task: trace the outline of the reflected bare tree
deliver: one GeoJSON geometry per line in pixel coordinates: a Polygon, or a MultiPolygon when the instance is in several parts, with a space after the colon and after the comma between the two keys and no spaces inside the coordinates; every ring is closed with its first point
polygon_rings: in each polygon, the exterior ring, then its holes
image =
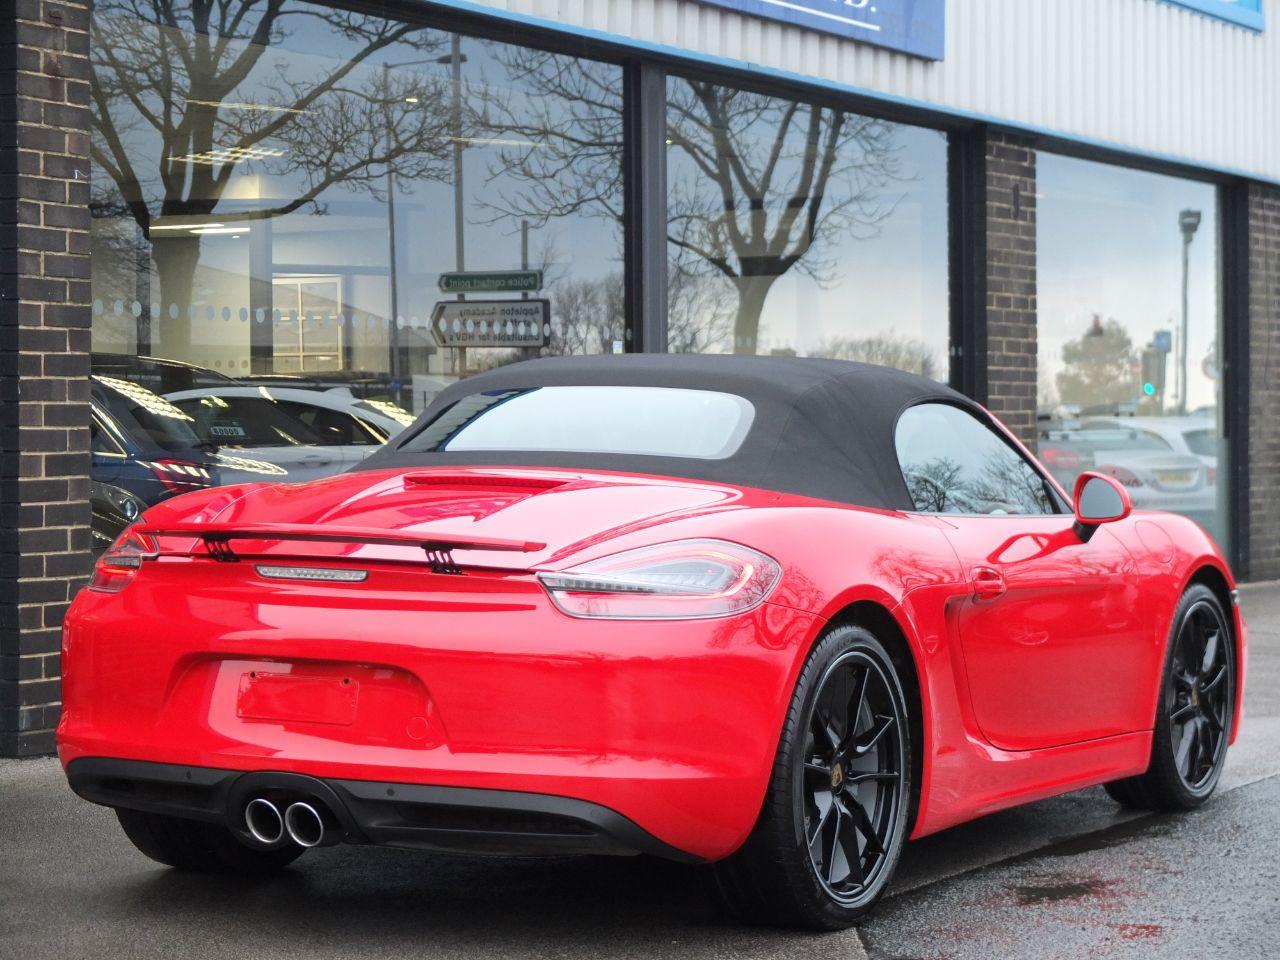
{"type": "MultiPolygon", "coordinates": [[[[840,270],[827,248],[834,239],[873,238],[896,204],[887,187],[904,178],[894,124],[819,105],[783,100],[702,81],[672,79],[668,86],[668,142],[671,176],[668,191],[668,241],[672,251],[669,272],[672,283],[716,277],[731,282],[737,292],[731,329],[736,351],[755,353],[762,309],[774,282],[794,268],[825,285],[837,279],[840,270]]],[[[552,218],[588,213],[621,220],[623,207],[622,158],[622,92],[617,67],[524,49],[501,47],[493,55],[525,93],[519,96],[495,88],[476,109],[474,123],[515,144],[503,150],[490,178],[505,185],[490,202],[496,216],[545,223],[552,218]]],[[[704,346],[722,338],[723,312],[672,315],[673,345],[704,346]]],[[[696,283],[684,286],[682,306],[701,308],[710,304],[696,283]]]]}
{"type": "Polygon", "coordinates": [[[733,340],[736,352],[756,353],[761,314],[770,289],[779,278],[795,268],[825,287],[839,277],[839,267],[827,248],[834,239],[870,239],[897,204],[885,188],[903,177],[894,124],[816,104],[785,100],[704,81],[674,80],[668,85],[668,141],[680,159],[670,164],[668,242],[697,256],[706,269],[731,281],[738,295],[733,340]]]}
{"type": "Polygon", "coordinates": [[[1013,450],[1005,447],[996,456],[985,463],[981,474],[973,480],[969,497],[971,501],[982,504],[987,513],[997,507],[1011,513],[1039,513],[1051,511],[1051,502],[1044,480],[1013,450]]]}
{"type": "MultiPolygon", "coordinates": [[[[188,304],[200,251],[200,236],[184,231],[153,233],[156,219],[218,216],[221,222],[281,216],[308,205],[323,213],[322,195],[337,183],[378,194],[389,167],[405,179],[448,180],[452,175],[446,154],[450,144],[449,81],[414,73],[399,75],[374,67],[371,58],[394,47],[408,59],[423,59],[444,46],[447,36],[379,16],[321,7],[296,0],[98,0],[91,29],[92,158],[109,177],[119,200],[150,241],[165,303],[188,304]],[[249,164],[291,187],[289,195],[261,202],[257,209],[219,209],[233,176],[249,164]],[[300,57],[277,46],[294,35],[326,37],[338,50],[300,57]]],[[[183,315],[169,327],[171,345],[180,353],[190,344],[190,326],[183,315]]]]}
{"type": "Polygon", "coordinates": [[[924,512],[941,513],[961,509],[966,501],[964,494],[963,469],[960,464],[946,457],[937,457],[923,462],[904,465],[904,474],[909,494],[917,509],[924,512]]]}
{"type": "Polygon", "coordinates": [[[982,466],[981,470],[967,470],[956,460],[941,455],[924,461],[904,464],[903,470],[909,494],[917,509],[927,512],[983,514],[1003,513],[1032,514],[1051,512],[1049,493],[1041,477],[1011,448],[1002,445],[982,466]]]}
{"type": "Polygon", "coordinates": [[[877,335],[865,338],[833,338],[823,341],[813,353],[814,356],[878,364],[916,373],[935,379],[940,376],[934,349],[929,344],[917,339],[897,337],[893,335],[877,335]]]}
{"type": "Polygon", "coordinates": [[[586,214],[621,221],[624,215],[623,138],[621,72],[616,66],[528,48],[492,43],[486,47],[503,74],[498,82],[483,84],[469,101],[469,122],[495,140],[501,148],[489,172],[490,195],[486,200],[495,218],[525,219],[537,227],[544,227],[552,220],[586,214]]]}
{"type": "Polygon", "coordinates": [[[668,348],[670,352],[715,352],[732,339],[735,321],[735,305],[724,296],[722,287],[702,269],[699,260],[684,251],[680,251],[668,261],[668,348]]]}
{"type": "Polygon", "coordinates": [[[548,349],[552,355],[580,355],[611,352],[614,340],[624,337],[624,284],[621,272],[615,272],[600,278],[566,280],[554,285],[552,332],[548,349]]]}

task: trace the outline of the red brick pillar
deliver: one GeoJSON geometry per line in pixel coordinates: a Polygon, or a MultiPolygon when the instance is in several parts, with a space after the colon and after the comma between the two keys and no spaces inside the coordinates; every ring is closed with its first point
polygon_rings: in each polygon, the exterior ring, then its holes
{"type": "Polygon", "coordinates": [[[1030,448],[1035,450],[1037,387],[1037,326],[1036,152],[1030,140],[994,131],[987,136],[985,146],[985,215],[986,387],[988,407],[1030,448]]]}
{"type": "Polygon", "coordinates": [[[1247,443],[1248,533],[1244,566],[1250,580],[1280,579],[1280,188],[1255,183],[1247,186],[1248,274],[1248,327],[1247,340],[1249,379],[1247,443]]]}

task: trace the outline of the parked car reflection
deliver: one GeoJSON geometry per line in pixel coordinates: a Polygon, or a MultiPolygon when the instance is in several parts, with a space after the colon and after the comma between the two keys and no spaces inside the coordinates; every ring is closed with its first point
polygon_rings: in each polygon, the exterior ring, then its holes
{"type": "MultiPolygon", "coordinates": [[[[347,387],[328,388],[244,386],[228,384],[170,394],[169,398],[180,405],[190,397],[250,398],[256,401],[269,398],[282,411],[302,422],[326,445],[365,447],[369,452],[403,430],[415,420],[414,416],[390,401],[355,397],[347,387]]],[[[358,462],[363,456],[347,457],[352,462],[358,462]]]]}
{"type": "Polygon", "coordinates": [[[225,375],[209,368],[158,357],[140,356],[102,352],[94,352],[91,357],[91,372],[95,375],[126,381],[160,395],[176,391],[194,389],[198,387],[231,384],[235,382],[225,375]]]}
{"type": "Polygon", "coordinates": [[[110,546],[128,526],[138,518],[147,505],[140,499],[124,489],[97,481],[91,481],[90,492],[92,551],[96,554],[110,546]]]}
{"type": "Polygon", "coordinates": [[[1127,488],[1136,508],[1165,510],[1184,514],[1208,527],[1213,524],[1216,508],[1216,457],[1211,462],[1192,452],[1186,441],[1180,439],[1181,449],[1174,446],[1173,437],[1190,428],[1186,422],[1195,419],[1197,429],[1208,429],[1202,418],[1122,418],[1094,418],[1078,421],[1042,421],[1040,425],[1040,456],[1053,474],[1069,490],[1079,472],[1093,470],[1113,476],[1127,488]]]}
{"type": "Polygon", "coordinates": [[[220,482],[216,446],[200,438],[192,428],[192,420],[175,406],[145,387],[112,377],[95,375],[91,379],[91,480],[123,489],[149,506],[175,495],[216,485],[220,482]]]}
{"type": "Polygon", "coordinates": [[[1177,454],[1197,457],[1206,468],[1205,481],[1210,485],[1216,484],[1218,464],[1218,438],[1214,422],[1208,415],[1197,414],[1189,416],[1106,418],[1090,418],[1082,424],[1085,429],[1128,429],[1141,433],[1145,439],[1177,454]]]}
{"type": "Polygon", "coordinates": [[[122,489],[148,507],[177,494],[230,482],[287,479],[286,471],[273,463],[228,453],[196,433],[194,419],[163,397],[136,383],[96,374],[91,377],[91,480],[122,489]]]}

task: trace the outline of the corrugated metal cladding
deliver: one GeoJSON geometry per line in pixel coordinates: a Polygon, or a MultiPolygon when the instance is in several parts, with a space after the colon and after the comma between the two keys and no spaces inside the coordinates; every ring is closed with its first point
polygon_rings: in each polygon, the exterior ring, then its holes
{"type": "Polygon", "coordinates": [[[473,0],[468,6],[490,6],[548,21],[548,25],[592,30],[769,68],[1061,134],[1280,181],[1280,0],[1263,0],[1268,28],[1260,34],[1161,0],[950,0],[947,5],[946,59],[935,63],[778,23],[740,15],[692,0],[473,0]]]}

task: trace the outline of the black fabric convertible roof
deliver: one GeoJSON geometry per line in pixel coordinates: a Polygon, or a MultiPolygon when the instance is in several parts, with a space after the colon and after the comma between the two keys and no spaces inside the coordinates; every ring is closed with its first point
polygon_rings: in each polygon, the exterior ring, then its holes
{"type": "Polygon", "coordinates": [[[858,505],[889,509],[913,509],[894,450],[894,428],[900,411],[924,400],[942,400],[986,415],[962,394],[924,377],[869,364],[824,359],[676,354],[630,354],[545,358],[508,365],[458,381],[440,393],[416,422],[355,469],[479,465],[545,466],[625,471],[747,485],[858,505]],[[598,386],[603,385],[674,387],[713,390],[740,396],[755,406],[755,418],[746,437],[733,455],[720,459],[531,451],[403,451],[418,431],[463,398],[480,392],[556,386],[598,386]]]}

